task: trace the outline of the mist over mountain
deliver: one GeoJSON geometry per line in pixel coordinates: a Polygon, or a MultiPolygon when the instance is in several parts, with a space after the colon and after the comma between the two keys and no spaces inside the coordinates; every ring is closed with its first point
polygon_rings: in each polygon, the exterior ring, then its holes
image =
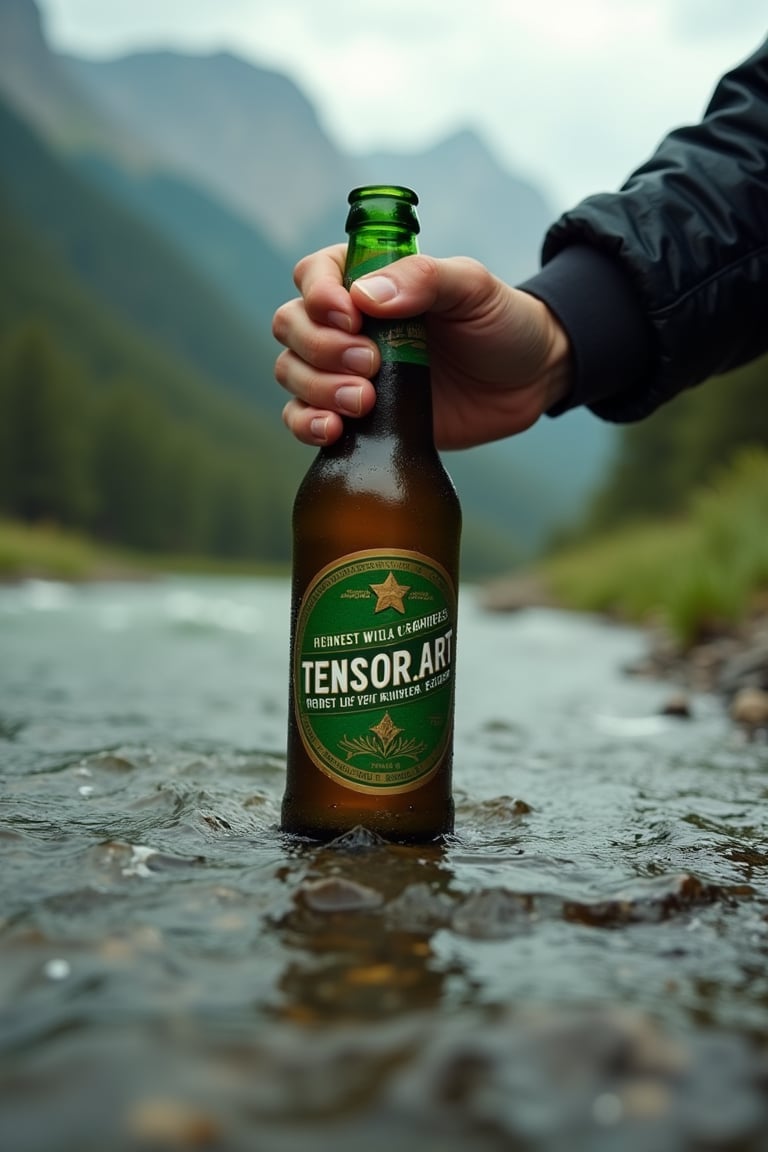
{"type": "MultiPolygon", "coordinates": [[[[168,50],[132,53],[112,60],[83,60],[51,50],[34,0],[0,0],[0,92],[82,183],[85,206],[78,216],[73,198],[66,219],[86,229],[90,191],[98,194],[90,241],[92,258],[88,269],[78,265],[78,236],[61,237],[72,271],[124,308],[154,341],[173,332],[174,354],[207,347],[205,369],[218,386],[246,394],[248,346],[254,347],[254,372],[262,379],[272,310],[292,293],[291,266],[305,251],[343,238],[347,192],[357,184],[376,181],[406,183],[419,191],[423,249],[436,255],[463,254],[478,258],[512,283],[536,269],[540,242],[553,212],[533,184],[507,171],[470,126],[419,152],[346,155],[326,131],[314,106],[289,78],[225,52],[196,55],[168,50]],[[161,270],[151,274],[155,305],[128,291],[139,282],[138,261],[161,270]],[[238,331],[226,356],[223,333],[238,331]],[[199,327],[216,326],[207,343],[199,327]],[[209,291],[211,307],[200,305],[209,291]],[[131,227],[142,242],[131,242],[131,227]]],[[[615,432],[586,413],[573,413],[558,421],[544,420],[523,437],[448,457],[464,503],[469,534],[486,554],[529,551],[555,526],[580,511],[605,468],[615,432]]],[[[257,399],[274,413],[276,437],[285,435],[276,416],[285,397],[264,379],[257,399]]],[[[49,233],[40,188],[29,192],[35,227],[49,233]]]]}
{"type": "Polygon", "coordinates": [[[67,68],[92,98],[157,152],[169,168],[194,180],[286,249],[299,246],[304,232],[347,183],[346,160],[322,129],[312,105],[289,79],[274,71],[256,67],[225,51],[203,56],[164,51],[136,53],[109,61],[89,61],[67,58],[67,68]]]}
{"type": "Polygon", "coordinates": [[[406,184],[418,190],[423,224],[423,249],[437,255],[472,254],[509,281],[519,280],[536,269],[541,238],[554,213],[536,187],[506,172],[474,130],[467,127],[424,151],[344,155],[325,132],[312,105],[288,78],[270,70],[256,67],[227,53],[193,56],[161,51],[137,53],[107,61],[66,60],[72,76],[119,122],[144,141],[179,172],[187,175],[261,230],[292,256],[343,237],[346,194],[354,185],[377,182],[406,184]]]}

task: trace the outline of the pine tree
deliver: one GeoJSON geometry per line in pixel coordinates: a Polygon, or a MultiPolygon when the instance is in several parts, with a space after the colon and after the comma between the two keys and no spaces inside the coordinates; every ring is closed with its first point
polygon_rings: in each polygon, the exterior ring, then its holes
{"type": "Polygon", "coordinates": [[[55,346],[42,326],[28,323],[15,333],[7,345],[0,366],[0,410],[3,414],[0,448],[0,505],[5,513],[30,522],[48,520],[71,526],[82,526],[88,519],[95,500],[90,478],[89,440],[92,409],[88,386],[73,364],[55,346]]]}

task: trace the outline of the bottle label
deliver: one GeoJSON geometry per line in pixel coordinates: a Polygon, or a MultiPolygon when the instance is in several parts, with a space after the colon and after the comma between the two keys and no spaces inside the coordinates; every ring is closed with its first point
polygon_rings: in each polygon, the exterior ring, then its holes
{"type": "Polygon", "coordinates": [[[348,555],[323,568],[309,586],[298,613],[295,634],[294,669],[294,708],[303,744],[313,763],[339,784],[359,792],[403,793],[422,786],[437,770],[452,738],[456,596],[451,578],[441,566],[422,554],[392,549],[386,552],[367,550],[348,555]]]}
{"type": "MultiPolygon", "coordinates": [[[[377,343],[383,363],[407,363],[425,366],[429,365],[426,332],[426,326],[422,316],[384,321],[371,317],[365,317],[363,332],[377,343]]],[[[347,275],[346,286],[359,277],[387,266],[393,261],[391,251],[384,251],[369,257],[355,266],[351,273],[347,275]]]]}

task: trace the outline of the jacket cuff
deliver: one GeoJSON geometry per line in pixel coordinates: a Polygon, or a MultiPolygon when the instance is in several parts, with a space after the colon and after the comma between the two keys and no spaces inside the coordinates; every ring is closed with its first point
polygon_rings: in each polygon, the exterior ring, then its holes
{"type": "Polygon", "coordinates": [[[580,405],[591,407],[604,419],[622,420],[620,394],[636,390],[639,382],[652,376],[653,353],[652,335],[632,285],[618,263],[600,251],[585,245],[576,244],[561,249],[541,270],[517,287],[543,301],[556,316],[569,336],[573,361],[573,384],[569,394],[548,410],[548,415],[556,416],[580,405]],[[614,396],[620,403],[609,402],[614,396]]]}

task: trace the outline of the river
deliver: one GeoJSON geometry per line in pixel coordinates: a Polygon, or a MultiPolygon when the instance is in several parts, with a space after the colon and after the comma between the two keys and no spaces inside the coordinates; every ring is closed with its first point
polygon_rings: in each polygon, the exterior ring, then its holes
{"type": "Polygon", "coordinates": [[[660,714],[670,686],[627,676],[623,669],[645,651],[641,632],[547,609],[500,615],[483,612],[471,587],[462,590],[458,645],[455,835],[442,845],[406,848],[374,843],[362,831],[324,847],[296,843],[276,830],[283,782],[287,692],[288,590],[283,580],[173,579],[76,587],[36,581],[0,589],[0,877],[0,1133],[7,1152],[78,1152],[202,1148],[257,1152],[523,1149],[527,1152],[675,1152],[682,1149],[762,1150],[768,1147],[768,746],[740,738],[714,697],[695,697],[690,721],[660,714]]]}

